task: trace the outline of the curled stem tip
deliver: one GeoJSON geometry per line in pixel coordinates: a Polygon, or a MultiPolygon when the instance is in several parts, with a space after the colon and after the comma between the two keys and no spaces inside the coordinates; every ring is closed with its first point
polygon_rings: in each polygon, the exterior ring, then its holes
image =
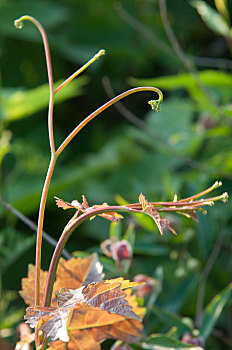
{"type": "Polygon", "coordinates": [[[14,23],[15,27],[18,29],[22,29],[23,27],[23,21],[21,20],[22,16],[21,18],[15,20],[14,23]]]}
{"type": "Polygon", "coordinates": [[[151,106],[152,110],[154,110],[158,112],[162,111],[161,110],[161,107],[160,106],[162,101],[160,99],[158,100],[151,100],[147,103],[151,106]]]}
{"type": "Polygon", "coordinates": [[[158,112],[162,111],[161,110],[161,107],[160,106],[163,100],[163,96],[162,92],[158,89],[156,89],[157,94],[158,92],[159,98],[158,100],[151,100],[147,103],[151,106],[152,110],[154,110],[158,112]]]}
{"type": "Polygon", "coordinates": [[[21,29],[23,28],[23,21],[27,20],[30,21],[36,25],[37,23],[38,25],[38,21],[33,17],[28,15],[24,15],[14,21],[14,24],[16,28],[21,29]]]}

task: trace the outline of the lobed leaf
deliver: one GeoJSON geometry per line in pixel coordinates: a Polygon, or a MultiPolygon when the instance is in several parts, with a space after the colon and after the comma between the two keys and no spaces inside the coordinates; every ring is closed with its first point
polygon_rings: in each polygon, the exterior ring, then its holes
{"type": "MultiPolygon", "coordinates": [[[[72,258],[68,260],[61,258],[58,267],[55,281],[53,290],[58,290],[62,288],[70,288],[75,289],[81,287],[83,284],[84,286],[94,281],[100,281],[105,276],[102,273],[102,266],[99,262],[96,254],[92,254],[89,258],[72,258]]],[[[28,270],[28,276],[22,279],[22,290],[19,292],[26,304],[30,305],[34,305],[34,293],[35,269],[34,265],[29,265],[28,270]]],[[[41,287],[40,300],[44,299],[43,298],[43,293],[46,281],[47,275],[46,271],[41,270],[41,275],[40,279],[41,287]]],[[[52,305],[55,306],[56,304],[56,298],[52,298],[52,305]]]]}
{"type": "MultiPolygon", "coordinates": [[[[35,306],[28,308],[25,318],[27,323],[29,323],[32,327],[37,326],[40,330],[44,332],[45,337],[49,338],[53,341],[59,340],[64,342],[68,342],[68,349],[72,349],[72,343],[79,344],[84,344],[82,349],[98,349],[101,342],[107,338],[120,339],[124,341],[131,342],[138,341],[141,335],[142,328],[141,319],[144,313],[144,309],[138,308],[134,296],[131,296],[130,290],[124,292],[122,288],[130,286],[138,285],[138,283],[125,281],[121,278],[113,280],[109,280],[92,283],[86,287],[82,287],[74,290],[69,289],[65,290],[63,289],[56,295],[59,307],[39,307],[35,306]]],[[[51,345],[50,349],[65,348],[59,341],[51,345]]]]}

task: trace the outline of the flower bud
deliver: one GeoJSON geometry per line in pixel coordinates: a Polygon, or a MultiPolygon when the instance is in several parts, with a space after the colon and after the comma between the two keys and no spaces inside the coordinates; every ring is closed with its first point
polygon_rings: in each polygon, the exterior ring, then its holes
{"type": "Polygon", "coordinates": [[[106,256],[111,257],[117,262],[119,262],[125,260],[130,260],[132,257],[132,249],[130,244],[127,240],[115,241],[117,240],[113,237],[102,242],[101,244],[101,248],[103,252],[106,256]]]}
{"type": "Polygon", "coordinates": [[[115,261],[120,261],[133,258],[132,257],[132,250],[131,246],[129,242],[125,240],[121,240],[123,241],[119,241],[111,245],[111,249],[112,257],[115,261]]]}

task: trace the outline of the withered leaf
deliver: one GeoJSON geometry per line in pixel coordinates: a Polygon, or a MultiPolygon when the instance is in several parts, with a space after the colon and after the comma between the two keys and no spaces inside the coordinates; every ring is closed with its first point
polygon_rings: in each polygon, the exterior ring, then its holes
{"type": "MultiPolygon", "coordinates": [[[[130,290],[124,290],[122,289],[137,285],[136,282],[125,281],[121,278],[113,280],[109,280],[92,283],[87,287],[82,287],[75,290],[62,290],[57,294],[58,304],[61,306],[56,308],[50,307],[46,308],[40,307],[31,307],[27,309],[26,322],[33,326],[37,325],[38,328],[44,332],[45,337],[49,337],[53,341],[60,340],[68,343],[68,349],[72,349],[73,344],[85,344],[82,349],[98,349],[100,344],[104,339],[109,338],[121,339],[122,341],[136,342],[141,335],[142,328],[141,319],[144,313],[144,309],[137,307],[135,297],[130,295],[130,290]]],[[[56,342],[51,345],[50,349],[57,349],[56,344],[62,348],[62,343],[56,342]]]]}
{"type": "MultiPolygon", "coordinates": [[[[91,207],[89,207],[88,203],[84,195],[82,195],[83,202],[82,204],[80,203],[76,200],[74,200],[70,203],[63,200],[57,197],[55,197],[56,203],[58,207],[64,209],[64,210],[72,208],[74,208],[77,210],[79,210],[84,211],[88,209],[88,210],[100,208],[99,209],[106,207],[108,207],[110,206],[106,203],[104,203],[100,205],[94,205],[91,207]]],[[[115,212],[110,212],[106,213],[98,214],[98,216],[100,216],[108,220],[115,222],[119,222],[123,217],[123,216],[115,212]]],[[[97,215],[90,217],[90,220],[94,219],[96,216],[97,215]]]]}
{"type": "Polygon", "coordinates": [[[74,257],[68,260],[61,258],[58,267],[56,276],[56,280],[54,286],[54,290],[59,290],[62,288],[76,289],[84,285],[85,286],[92,282],[102,281],[104,274],[102,273],[103,267],[98,260],[97,254],[93,254],[88,258],[80,258],[82,257],[74,258],[74,257]]]}
{"type": "Polygon", "coordinates": [[[73,208],[79,210],[85,210],[90,207],[89,206],[87,201],[84,195],[82,195],[83,204],[82,202],[82,204],[77,201],[78,200],[74,200],[70,203],[65,201],[64,200],[57,197],[54,197],[56,202],[56,205],[64,210],[68,209],[72,209],[73,208]]]}
{"type": "Polygon", "coordinates": [[[156,224],[158,228],[161,235],[165,234],[164,233],[164,229],[169,229],[172,233],[176,235],[176,231],[170,226],[170,224],[168,220],[162,218],[158,212],[151,203],[148,202],[143,194],[141,193],[139,196],[139,201],[142,207],[143,212],[152,217],[156,224]]]}
{"type": "MultiPolygon", "coordinates": [[[[118,223],[122,218],[123,220],[123,216],[116,212],[110,212],[106,213],[98,214],[98,216],[100,216],[110,221],[112,221],[118,223]]],[[[109,207],[110,206],[106,203],[104,203],[100,205],[94,205],[93,208],[96,209],[96,208],[100,209],[105,207],[109,207]]],[[[94,216],[89,220],[92,220],[96,217],[94,216]]]]}
{"type": "MultiPolygon", "coordinates": [[[[92,282],[96,281],[100,281],[105,276],[102,272],[102,266],[99,262],[96,254],[93,254],[87,258],[80,258],[82,257],[74,258],[74,257],[68,260],[61,258],[58,267],[55,281],[53,290],[59,290],[64,287],[64,288],[77,289],[83,285],[85,286],[92,282]]],[[[34,305],[34,297],[35,269],[34,265],[29,265],[28,270],[28,276],[22,279],[22,289],[20,293],[27,305],[34,305]]],[[[43,293],[46,281],[47,276],[47,272],[41,270],[41,275],[40,279],[41,287],[40,300],[44,299],[43,298],[43,293]]],[[[57,305],[55,296],[52,300],[52,305],[55,306],[57,305]]]]}

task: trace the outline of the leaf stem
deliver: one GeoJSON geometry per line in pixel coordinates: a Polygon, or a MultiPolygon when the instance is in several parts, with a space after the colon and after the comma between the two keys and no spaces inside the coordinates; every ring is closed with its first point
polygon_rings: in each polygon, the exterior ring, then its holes
{"type": "Polygon", "coordinates": [[[154,100],[148,102],[152,105],[152,108],[159,109],[159,107],[163,100],[163,95],[161,91],[157,88],[153,87],[137,87],[139,88],[134,88],[126,91],[119,95],[115,97],[100,107],[84,119],[68,136],[59,147],[56,152],[58,156],[61,153],[69,143],[77,134],[77,133],[93,119],[97,116],[102,112],[111,106],[118,101],[134,93],[144,91],[152,91],[156,92],[159,96],[159,99],[154,101],[154,100]]]}

